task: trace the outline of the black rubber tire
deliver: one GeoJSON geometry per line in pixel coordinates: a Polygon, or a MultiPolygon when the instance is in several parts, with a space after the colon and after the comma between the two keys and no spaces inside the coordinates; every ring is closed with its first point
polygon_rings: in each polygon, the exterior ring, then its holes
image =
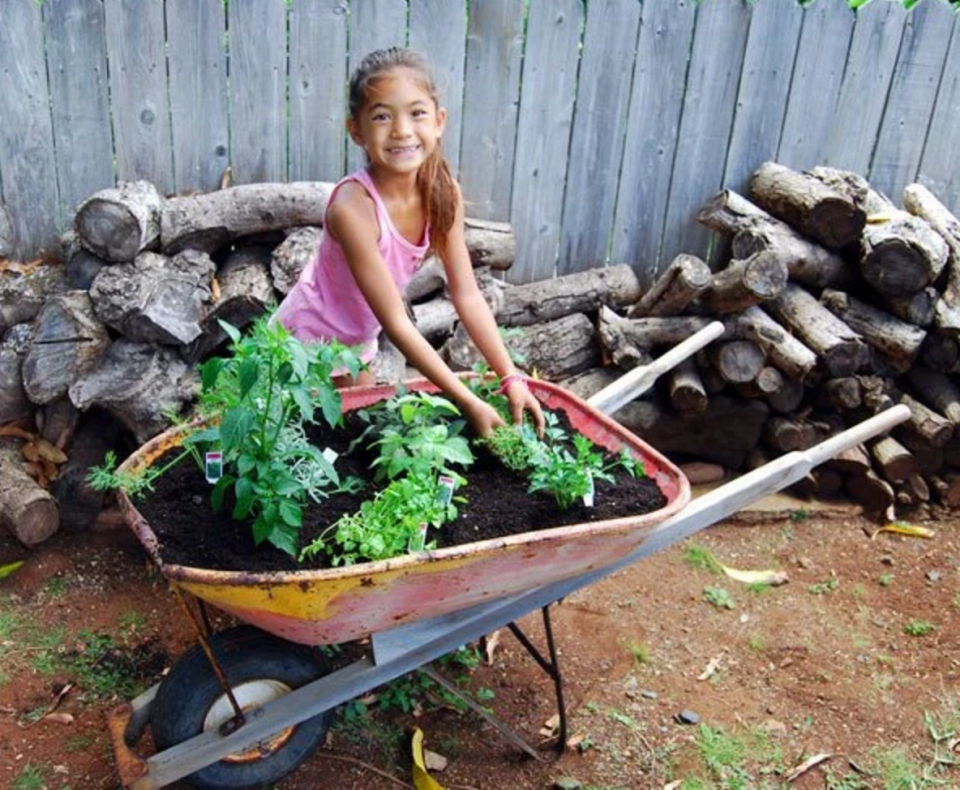
{"type": "MultiPolygon", "coordinates": [[[[325,670],[317,650],[272,636],[250,626],[241,626],[211,636],[211,646],[233,690],[245,683],[281,684],[292,690],[320,677],[325,670]]],[[[226,697],[201,646],[197,644],[181,657],[160,685],[150,712],[150,725],[156,749],[163,751],[201,733],[208,713],[219,700],[221,706],[226,697]]],[[[201,790],[245,790],[271,784],[292,771],[311,754],[323,739],[328,728],[329,718],[327,711],[296,725],[288,740],[269,756],[243,762],[218,761],[192,774],[183,781],[201,790]]]]}

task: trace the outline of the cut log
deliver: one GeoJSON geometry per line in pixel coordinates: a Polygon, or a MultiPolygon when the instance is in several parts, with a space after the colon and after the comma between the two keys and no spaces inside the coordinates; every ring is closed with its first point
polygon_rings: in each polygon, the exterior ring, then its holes
{"type": "Polygon", "coordinates": [[[960,311],[960,221],[925,187],[917,183],[908,185],[904,190],[903,197],[904,207],[911,213],[925,220],[943,239],[949,251],[949,255],[947,263],[946,282],[942,293],[942,297],[947,309],[951,311],[960,311]]]}
{"type": "Polygon", "coordinates": [[[34,332],[32,326],[24,323],[13,326],[3,337],[0,347],[0,424],[17,421],[31,414],[34,408],[23,386],[22,364],[34,332]]]}
{"type": "Polygon", "coordinates": [[[798,410],[803,402],[807,389],[801,381],[783,376],[779,390],[766,396],[766,400],[771,409],[778,414],[790,414],[798,410]]]}
{"type": "Polygon", "coordinates": [[[14,269],[0,272],[0,335],[14,325],[31,321],[38,315],[47,299],[69,290],[63,266],[59,265],[40,264],[40,265],[24,267],[21,272],[14,269]]]}
{"type": "Polygon", "coordinates": [[[762,250],[743,260],[732,260],[725,269],[713,275],[709,284],[698,297],[697,302],[706,312],[716,315],[723,315],[740,312],[750,307],[773,298],[782,292],[788,281],[788,269],[786,261],[776,251],[762,250]]]}
{"type": "Polygon", "coordinates": [[[107,261],[120,262],[132,261],[141,251],[155,248],[160,232],[160,215],[163,198],[152,182],[142,181],[122,182],[116,187],[102,190],[94,194],[78,207],[74,222],[77,237],[84,248],[107,261]]]}
{"type": "Polygon", "coordinates": [[[856,332],[825,308],[816,298],[799,286],[789,283],[783,292],[765,305],[777,319],[785,325],[818,355],[828,373],[834,376],[851,375],[869,363],[870,349],[856,332]]]}
{"type": "MultiPolygon", "coordinates": [[[[897,295],[881,295],[890,312],[905,322],[924,328],[932,326],[943,312],[941,308],[942,300],[938,291],[932,285],[913,294],[897,295]]],[[[953,317],[945,315],[943,320],[953,321],[953,317]]]]}
{"type": "Polygon", "coordinates": [[[754,380],[764,367],[765,355],[763,351],[757,344],[747,340],[735,340],[716,343],[706,349],[707,357],[713,367],[726,382],[733,384],[742,384],[754,380]]]}
{"type": "MultiPolygon", "coordinates": [[[[918,438],[925,444],[935,447],[944,447],[952,438],[954,431],[954,424],[923,403],[907,394],[902,394],[899,401],[910,408],[910,418],[898,427],[918,438]]],[[[903,442],[909,446],[909,442],[903,442]]]]}
{"type": "Polygon", "coordinates": [[[132,341],[170,345],[188,345],[201,334],[200,322],[206,304],[211,298],[211,286],[216,267],[208,255],[196,250],[186,250],[169,258],[154,252],[143,252],[131,263],[105,267],[97,276],[89,291],[99,319],[132,341]]]}
{"type": "Polygon", "coordinates": [[[960,507],[960,476],[953,474],[942,476],[935,476],[931,478],[931,486],[938,500],[947,507],[954,508],[960,507]]]}
{"type": "Polygon", "coordinates": [[[737,386],[737,390],[744,398],[768,398],[778,393],[784,385],[785,380],[784,376],[777,368],[766,366],[759,371],[754,379],[743,383],[737,386]]]}
{"type": "Polygon", "coordinates": [[[760,207],[788,224],[804,235],[812,238],[828,249],[840,249],[858,239],[866,223],[866,213],[862,206],[865,189],[859,196],[849,190],[841,191],[826,183],[813,172],[799,172],[773,162],[765,162],[753,175],[750,181],[750,198],[760,207]]]}
{"type": "Polygon", "coordinates": [[[376,383],[381,384],[395,384],[422,375],[408,366],[407,360],[391,341],[385,332],[381,332],[378,343],[378,350],[369,367],[376,383]]]}
{"type": "Polygon", "coordinates": [[[677,365],[669,374],[668,387],[670,402],[673,408],[681,414],[686,416],[701,413],[708,407],[708,397],[694,359],[688,358],[677,365]]]}
{"type": "Polygon", "coordinates": [[[627,318],[635,318],[651,316],[678,316],[710,283],[712,276],[710,269],[704,261],[696,256],[687,254],[679,254],[647,292],[627,312],[627,318]]]}
{"type": "Polygon", "coordinates": [[[43,488],[28,474],[20,448],[22,440],[2,436],[0,440],[0,525],[27,547],[34,546],[48,539],[57,531],[59,524],[59,513],[57,504],[50,492],[43,488]]]}
{"type": "Polygon", "coordinates": [[[820,385],[818,402],[823,405],[839,412],[850,411],[860,408],[863,403],[863,390],[860,380],[854,376],[846,376],[825,381],[820,385]]]}
{"type": "Polygon", "coordinates": [[[929,477],[938,473],[945,467],[945,454],[943,448],[936,448],[929,447],[910,450],[912,453],[917,463],[920,474],[929,477]]]}
{"type": "Polygon", "coordinates": [[[761,347],[767,355],[768,360],[787,376],[800,382],[806,381],[817,365],[817,355],[759,307],[750,307],[738,316],[725,319],[728,335],[751,340],[761,347]]]}
{"type": "Polygon", "coordinates": [[[908,479],[912,475],[918,473],[919,468],[916,460],[911,452],[894,438],[890,436],[885,436],[871,443],[869,447],[871,455],[875,463],[875,468],[885,480],[891,483],[898,483],[908,479]]]}
{"type": "Polygon", "coordinates": [[[291,290],[303,270],[311,260],[317,256],[323,230],[319,227],[305,226],[293,229],[273,251],[270,266],[270,271],[274,288],[283,296],[291,290]]]}
{"type": "Polygon", "coordinates": [[[825,462],[824,466],[835,470],[843,476],[856,476],[863,475],[872,468],[871,461],[867,449],[864,445],[857,445],[842,451],[832,458],[825,462]]]}
{"type": "Polygon", "coordinates": [[[0,257],[5,258],[11,257],[17,245],[17,239],[15,227],[8,210],[4,204],[0,202],[0,257]]]}
{"type": "MultiPolygon", "coordinates": [[[[585,315],[577,313],[552,321],[527,327],[524,332],[506,340],[509,349],[524,361],[524,368],[535,370],[544,378],[552,381],[565,378],[598,366],[601,361],[596,329],[585,315]]],[[[481,358],[461,323],[441,350],[442,355],[454,370],[470,370],[481,358]]]]}
{"type": "Polygon", "coordinates": [[[248,246],[239,248],[230,254],[217,271],[216,281],[219,285],[219,297],[212,303],[199,324],[200,334],[183,349],[183,356],[189,362],[197,362],[206,358],[226,342],[227,336],[218,322],[223,321],[241,330],[264,313],[276,300],[269,273],[272,252],[271,248],[262,246],[248,246]]]}
{"type": "Polygon", "coordinates": [[[619,316],[611,309],[601,308],[599,314],[599,329],[603,342],[608,349],[612,350],[624,345],[631,345],[647,350],[660,346],[673,346],[688,338],[711,323],[710,319],[696,316],[656,317],[626,319],[619,316]]]}
{"type": "Polygon", "coordinates": [[[960,387],[948,376],[920,365],[916,365],[908,371],[907,377],[917,394],[925,403],[929,403],[936,412],[942,415],[955,425],[960,425],[960,387]]]}
{"type": "Polygon", "coordinates": [[[554,320],[575,313],[595,313],[602,306],[615,307],[633,304],[639,297],[641,292],[636,274],[629,264],[619,264],[511,287],[505,290],[503,306],[498,315],[498,323],[509,327],[526,326],[554,320]]]}
{"type": "Polygon", "coordinates": [[[560,380],[560,385],[584,400],[588,399],[616,381],[623,373],[613,366],[607,366],[590,369],[582,373],[560,380]]]}
{"type": "Polygon", "coordinates": [[[844,257],[799,234],[786,223],[777,219],[736,192],[724,190],[705,204],[698,215],[698,220],[711,229],[732,237],[732,254],[735,259],[745,259],[764,249],[776,254],[788,265],[790,279],[815,287],[850,288],[857,280],[855,269],[849,266],[844,257]]]}
{"type": "Polygon", "coordinates": [[[80,418],[80,413],[66,395],[38,408],[35,413],[35,421],[40,437],[61,450],[65,450],[72,440],[80,418]]]}
{"type": "Polygon", "coordinates": [[[89,290],[99,271],[110,264],[102,258],[84,249],[80,249],[69,257],[66,267],[66,276],[68,285],[71,290],[89,290]]]}
{"type": "Polygon", "coordinates": [[[960,345],[957,338],[938,332],[929,332],[919,355],[926,366],[941,373],[954,373],[960,369],[960,345]]]}
{"type": "Polygon", "coordinates": [[[803,450],[808,449],[829,436],[829,432],[824,425],[799,418],[780,415],[773,415],[766,423],[763,430],[763,438],[765,445],[776,453],[781,454],[797,450],[803,450]]]}
{"type": "Polygon", "coordinates": [[[23,387],[34,404],[50,403],[66,394],[69,386],[97,363],[110,342],[107,330],[95,316],[93,306],[88,293],[80,291],[73,291],[48,299],[37,318],[34,333],[22,365],[23,387]]]}
{"type": "Polygon", "coordinates": [[[58,502],[60,514],[60,527],[65,530],[82,530],[91,527],[99,515],[105,501],[105,493],[89,487],[87,479],[92,468],[102,465],[107,451],[115,450],[119,442],[121,431],[116,421],[104,413],[96,410],[84,416],[78,427],[71,444],[68,461],[60,468],[58,477],[52,483],[51,490],[58,502]]]}
{"type": "Polygon", "coordinates": [[[927,333],[918,327],[904,322],[888,314],[854,298],[843,292],[827,289],[821,293],[821,301],[831,312],[862,337],[869,344],[887,358],[897,372],[903,373],[911,367],[919,354],[923,342],[927,333]]]}
{"type": "Polygon", "coordinates": [[[631,401],[614,414],[616,420],[662,452],[668,454],[679,454],[691,459],[716,463],[734,471],[740,469],[750,452],[756,445],[769,412],[768,408],[761,400],[747,401],[722,395],[710,398],[707,409],[693,416],[680,415],[655,398],[631,401]]]}
{"type": "Polygon", "coordinates": [[[811,470],[816,483],[816,492],[819,497],[836,497],[843,491],[844,480],[843,476],[833,469],[825,468],[821,466],[811,470]]]}
{"type": "MultiPolygon", "coordinates": [[[[429,301],[408,307],[417,329],[435,345],[440,345],[452,335],[460,319],[459,315],[451,299],[445,293],[429,301]]],[[[499,317],[503,309],[506,292],[502,282],[493,277],[489,269],[485,267],[476,270],[476,279],[479,288],[494,316],[499,317]]],[[[501,326],[507,327],[504,321],[500,321],[501,326]]]]}
{"type": "Polygon", "coordinates": [[[114,342],[100,360],[96,368],[85,374],[69,387],[71,401],[82,411],[98,406],[111,414],[136,437],[138,443],[142,444],[169,426],[168,413],[180,414],[186,405],[194,402],[199,392],[199,375],[171,348],[136,343],[123,338],[114,342]]]}
{"type": "Polygon", "coordinates": [[[879,376],[861,376],[857,377],[862,389],[862,402],[869,414],[877,414],[891,407],[899,400],[901,393],[892,380],[879,376]]]}
{"type": "Polygon", "coordinates": [[[862,475],[846,478],[844,488],[847,493],[856,503],[860,504],[869,515],[876,516],[886,513],[895,501],[895,493],[893,487],[871,470],[862,475]]]}
{"type": "Polygon", "coordinates": [[[894,295],[911,294],[921,290],[935,281],[947,264],[948,248],[942,236],[923,219],[899,209],[883,196],[870,189],[865,205],[868,212],[868,223],[861,238],[861,254],[858,260],[862,277],[880,293],[894,295]]]}
{"type": "Polygon", "coordinates": [[[446,288],[447,284],[446,274],[441,261],[434,257],[426,261],[417,271],[408,284],[404,296],[408,303],[415,304],[422,302],[442,294],[446,288]]]}
{"type": "Polygon", "coordinates": [[[478,219],[469,217],[464,219],[464,235],[467,248],[474,267],[487,266],[494,270],[505,270],[510,268],[515,260],[516,242],[512,227],[509,223],[478,219]]]}

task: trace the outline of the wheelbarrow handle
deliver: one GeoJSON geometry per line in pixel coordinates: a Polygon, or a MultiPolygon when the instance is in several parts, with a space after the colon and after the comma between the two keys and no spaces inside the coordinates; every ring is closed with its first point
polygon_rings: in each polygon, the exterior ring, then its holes
{"type": "Polygon", "coordinates": [[[723,334],[725,330],[723,323],[715,320],[647,365],[635,368],[619,378],[587,399],[588,404],[607,414],[612,414],[620,408],[648,390],[658,378],[723,334]]]}

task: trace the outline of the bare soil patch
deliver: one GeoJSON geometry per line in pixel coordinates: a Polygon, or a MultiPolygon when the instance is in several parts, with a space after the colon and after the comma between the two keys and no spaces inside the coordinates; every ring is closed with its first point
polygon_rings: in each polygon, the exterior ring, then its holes
{"type": "MultiPolygon", "coordinates": [[[[572,731],[582,744],[556,758],[545,748],[543,763],[522,756],[479,717],[422,699],[412,712],[379,711],[373,700],[366,722],[338,721],[323,748],[277,786],[277,790],[382,790],[412,784],[405,732],[411,725],[423,729],[427,747],[449,758],[447,769],[434,775],[445,788],[545,790],[566,776],[590,788],[660,788],[679,780],[684,788],[892,788],[883,755],[903,755],[943,784],[918,787],[960,787],[960,769],[933,762],[947,754],[928,726],[960,715],[960,521],[944,520],[926,524],[937,532],[932,540],[868,534],[878,525],[856,517],[820,518],[797,513],[756,523],[726,522],[584,589],[553,608],[572,731]],[[766,731],[765,743],[742,759],[743,775],[706,766],[701,748],[706,732],[750,738],[766,731]],[[781,568],[790,575],[787,585],[758,591],[691,563],[694,548],[707,548],[721,563],[738,568],[781,568]],[[832,756],[790,783],[788,770],[818,752],[832,756]],[[735,608],[718,608],[703,599],[706,588],[725,588],[735,608]],[[698,714],[700,725],[680,724],[676,717],[685,710],[698,714]],[[911,636],[918,622],[931,627],[911,636]]],[[[116,790],[118,783],[103,714],[132,693],[155,682],[194,641],[191,625],[131,534],[121,529],[58,536],[30,553],[0,537],[0,564],[24,558],[24,567],[0,582],[0,787],[62,790],[116,790]],[[76,660],[85,652],[114,656],[114,682],[95,689],[97,673],[76,660]],[[94,635],[108,636],[114,646],[105,651],[94,635]]],[[[492,656],[469,674],[469,687],[503,720],[533,744],[555,711],[551,684],[506,630],[492,656]]],[[[540,638],[539,614],[521,622],[532,638],[540,638]]],[[[218,616],[217,628],[231,624],[218,616]]]]}

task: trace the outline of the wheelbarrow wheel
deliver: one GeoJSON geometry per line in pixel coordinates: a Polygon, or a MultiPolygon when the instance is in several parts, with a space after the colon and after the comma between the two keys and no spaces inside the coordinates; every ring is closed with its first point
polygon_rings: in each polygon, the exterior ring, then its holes
{"type": "MultiPolygon", "coordinates": [[[[241,626],[211,636],[211,647],[241,708],[249,711],[285,695],[322,675],[325,667],[315,649],[276,638],[250,626],[241,626]]],[[[208,658],[200,645],[196,645],[180,659],[160,685],[151,710],[150,725],[157,750],[166,750],[203,732],[220,729],[235,717],[234,708],[216,676],[208,658]]],[[[185,781],[200,790],[240,790],[271,784],[295,769],[322,741],[328,728],[328,716],[326,712],[286,728],[248,750],[231,755],[190,775],[185,781]]]]}

